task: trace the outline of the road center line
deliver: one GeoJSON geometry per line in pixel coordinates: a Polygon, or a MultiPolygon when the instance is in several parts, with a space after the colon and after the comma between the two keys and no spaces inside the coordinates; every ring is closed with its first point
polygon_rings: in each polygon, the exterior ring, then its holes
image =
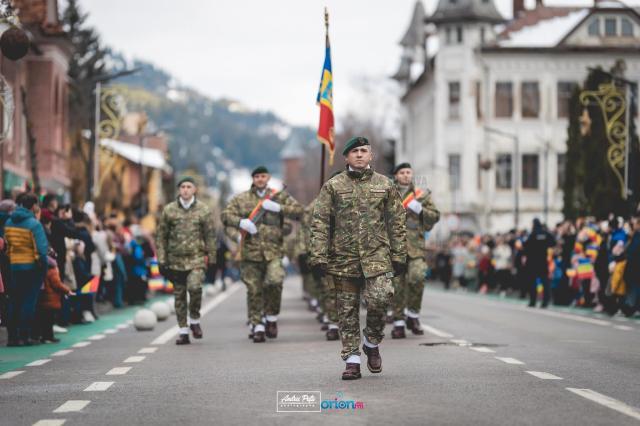
{"type": "Polygon", "coordinates": [[[494,357],[497,359],[508,364],[519,365],[524,365],[525,363],[514,358],[506,357],[494,357]]]}
{"type": "Polygon", "coordinates": [[[141,349],[137,352],[140,354],[149,354],[154,353],[156,352],[158,348],[156,347],[146,347],[141,349]]]}
{"type": "Polygon", "coordinates": [[[41,366],[51,361],[51,359],[39,359],[41,360],[36,360],[30,363],[29,363],[25,365],[29,367],[36,366],[41,366]]]}
{"type": "Polygon", "coordinates": [[[113,368],[106,373],[106,375],[124,375],[128,373],[132,368],[133,367],[117,367],[113,368]]]}
{"type": "Polygon", "coordinates": [[[495,353],[495,351],[489,348],[485,347],[470,347],[472,350],[483,353],[495,353]]]}
{"type": "Polygon", "coordinates": [[[91,402],[88,400],[69,400],[54,410],[53,412],[56,413],[77,412],[80,411],[87,406],[91,402]]]}
{"type": "Polygon", "coordinates": [[[111,381],[107,381],[109,382],[95,382],[93,383],[85,389],[84,390],[85,392],[98,391],[105,391],[111,387],[115,382],[111,381]]]}
{"type": "MultiPolygon", "coordinates": [[[[235,285],[229,288],[225,292],[220,294],[213,299],[204,306],[201,310],[201,316],[203,316],[212,310],[229,297],[238,290],[242,286],[238,285],[235,285]]],[[[164,332],[150,343],[153,345],[158,345],[165,344],[171,339],[178,334],[179,329],[177,325],[170,328],[164,332]]]]}
{"type": "Polygon", "coordinates": [[[122,362],[126,363],[137,363],[142,361],[147,357],[145,356],[131,356],[129,357],[122,362]]]}
{"type": "Polygon", "coordinates": [[[640,410],[630,406],[622,402],[612,398],[589,389],[565,388],[569,391],[582,397],[597,403],[631,417],[637,420],[640,420],[640,410]]]}
{"type": "Polygon", "coordinates": [[[532,371],[527,371],[525,372],[535,377],[545,380],[562,380],[562,378],[558,376],[548,373],[544,372],[532,371]]]}
{"type": "Polygon", "coordinates": [[[10,379],[15,377],[25,372],[24,370],[18,370],[16,371],[10,371],[0,375],[0,379],[6,380],[4,379],[10,379]]]}
{"type": "Polygon", "coordinates": [[[33,424],[33,426],[61,426],[65,424],[66,420],[67,419],[42,419],[44,420],[40,420],[33,424]]]}
{"type": "Polygon", "coordinates": [[[428,332],[436,336],[444,338],[450,338],[454,337],[453,335],[430,326],[425,324],[421,324],[423,329],[428,332]]]}

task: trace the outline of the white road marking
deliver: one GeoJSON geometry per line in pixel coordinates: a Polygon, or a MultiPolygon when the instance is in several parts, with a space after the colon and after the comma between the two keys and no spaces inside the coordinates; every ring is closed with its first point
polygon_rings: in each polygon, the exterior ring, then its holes
{"type": "Polygon", "coordinates": [[[622,402],[612,398],[589,389],[565,388],[569,391],[606,407],[631,417],[637,420],[640,420],[640,410],[630,406],[622,402]]]}
{"type": "Polygon", "coordinates": [[[66,421],[66,419],[42,419],[44,420],[40,420],[33,424],[33,426],[63,426],[66,421]]]}
{"type": "Polygon", "coordinates": [[[27,364],[25,365],[29,367],[36,366],[40,366],[45,364],[51,361],[51,359],[40,359],[27,364]]]}
{"type": "Polygon", "coordinates": [[[127,319],[126,324],[129,325],[133,324],[133,320],[128,320],[127,319]]]}
{"type": "Polygon", "coordinates": [[[90,340],[95,341],[104,339],[107,336],[103,334],[97,334],[87,338],[90,340]]]}
{"type": "MultiPolygon", "coordinates": [[[[212,310],[229,297],[238,290],[241,286],[237,284],[229,288],[225,292],[218,295],[204,306],[201,310],[201,316],[203,316],[212,310]]],[[[158,345],[165,344],[171,339],[177,335],[179,330],[177,325],[170,328],[164,332],[159,336],[152,341],[150,345],[158,345]]],[[[427,328],[423,326],[423,328],[427,328]]]]}
{"type": "Polygon", "coordinates": [[[548,373],[544,372],[532,371],[526,371],[526,374],[527,373],[541,379],[546,380],[562,380],[562,378],[558,376],[548,373]]]}
{"type": "Polygon", "coordinates": [[[459,345],[460,346],[470,346],[470,342],[466,341],[468,340],[460,339],[450,339],[450,341],[454,343],[459,345]]]}
{"type": "Polygon", "coordinates": [[[69,400],[53,411],[55,413],[77,412],[80,411],[87,406],[91,402],[88,400],[69,400]]]}
{"type": "Polygon", "coordinates": [[[632,331],[633,329],[632,327],[624,325],[615,325],[612,327],[619,330],[628,331],[632,331]]]}
{"type": "Polygon", "coordinates": [[[132,367],[115,367],[106,373],[106,375],[123,375],[127,374],[130,371],[132,367]]]}
{"type": "Polygon", "coordinates": [[[472,350],[483,353],[495,353],[495,351],[489,348],[485,347],[470,347],[472,350]]]}
{"type": "Polygon", "coordinates": [[[63,356],[68,355],[68,354],[73,352],[73,350],[69,349],[65,349],[67,350],[61,350],[56,352],[50,355],[53,356],[63,356]]]}
{"type": "Polygon", "coordinates": [[[88,346],[92,343],[87,341],[86,341],[82,341],[77,343],[71,346],[74,348],[80,348],[88,346]]]}
{"type": "Polygon", "coordinates": [[[624,322],[629,322],[630,320],[628,318],[624,317],[614,317],[613,319],[617,321],[624,322]]]}
{"type": "Polygon", "coordinates": [[[158,348],[156,347],[146,347],[139,350],[138,353],[143,354],[149,354],[154,353],[156,352],[158,348]]]}
{"type": "Polygon", "coordinates": [[[135,363],[143,361],[146,357],[144,356],[131,356],[124,360],[124,363],[135,363]]]}
{"type": "Polygon", "coordinates": [[[0,379],[10,379],[15,377],[25,372],[24,370],[19,370],[15,371],[10,371],[0,375],[0,379]]]}
{"type": "Polygon", "coordinates": [[[613,324],[609,321],[607,321],[588,317],[577,315],[559,312],[550,311],[546,310],[532,310],[529,308],[525,307],[520,309],[522,310],[533,313],[559,318],[566,319],[602,326],[610,326],[613,324]]]}
{"type": "Polygon", "coordinates": [[[103,332],[106,334],[114,334],[118,332],[118,330],[116,329],[108,329],[103,332]]]}
{"type": "Polygon", "coordinates": [[[125,323],[123,324],[121,324],[116,327],[117,329],[121,330],[127,328],[128,328],[129,324],[125,323]]]}
{"type": "Polygon", "coordinates": [[[454,337],[453,335],[430,326],[425,324],[421,324],[423,329],[428,332],[436,336],[444,338],[450,338],[454,337]]]}
{"type": "Polygon", "coordinates": [[[514,358],[506,357],[494,357],[497,359],[508,364],[519,365],[524,365],[524,362],[518,360],[514,358]]]}
{"type": "Polygon", "coordinates": [[[95,382],[93,383],[85,389],[84,390],[85,392],[98,391],[105,391],[111,387],[115,382],[111,381],[107,382],[95,382]]]}

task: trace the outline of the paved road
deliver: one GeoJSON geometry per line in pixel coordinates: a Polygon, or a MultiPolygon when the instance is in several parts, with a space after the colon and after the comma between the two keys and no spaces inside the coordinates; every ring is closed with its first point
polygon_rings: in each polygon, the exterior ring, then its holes
{"type": "MultiPolygon", "coordinates": [[[[187,347],[174,346],[174,320],[160,324],[153,332],[137,332],[122,319],[102,338],[68,352],[47,357],[46,364],[19,368],[0,378],[0,425],[30,425],[42,420],[66,420],[66,425],[257,424],[321,424],[538,425],[623,425],[640,424],[640,323],[590,316],[568,311],[530,309],[513,302],[474,295],[427,290],[423,320],[429,331],[424,336],[383,342],[382,349],[384,372],[376,376],[364,371],[362,381],[346,382],[339,380],[343,365],[338,356],[340,343],[325,341],[317,323],[300,298],[300,278],[292,277],[286,280],[279,339],[258,346],[246,338],[244,286],[234,285],[226,292],[205,300],[206,314],[202,320],[206,338],[187,347]],[[319,413],[276,413],[277,391],[321,391],[323,400],[333,399],[361,401],[365,408],[356,410],[324,410],[319,413]]],[[[0,358],[8,352],[2,348],[0,358]]]]}

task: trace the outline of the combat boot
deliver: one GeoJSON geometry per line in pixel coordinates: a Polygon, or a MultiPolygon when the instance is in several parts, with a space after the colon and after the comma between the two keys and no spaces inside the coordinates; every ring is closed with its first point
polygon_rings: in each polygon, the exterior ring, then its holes
{"type": "Polygon", "coordinates": [[[334,328],[330,329],[326,332],[326,339],[329,341],[334,341],[339,340],[339,334],[338,329],[334,328]]]}
{"type": "Polygon", "coordinates": [[[407,320],[407,326],[411,331],[414,335],[424,335],[424,330],[423,330],[418,318],[414,318],[408,317],[407,320]]]}
{"type": "Polygon", "coordinates": [[[273,321],[267,321],[266,324],[266,337],[271,338],[277,338],[278,330],[277,326],[277,322],[273,321]]]}
{"type": "Polygon", "coordinates": [[[378,347],[372,348],[367,347],[369,346],[363,345],[363,351],[367,357],[367,366],[370,372],[375,373],[380,373],[382,370],[382,361],[378,347]]]}
{"type": "Polygon", "coordinates": [[[191,330],[195,339],[202,339],[203,335],[202,328],[201,330],[200,324],[191,324],[190,327],[191,330]]]}
{"type": "Polygon", "coordinates": [[[179,334],[179,336],[177,340],[176,341],[176,345],[184,345],[189,344],[191,343],[188,334],[179,334]]]}
{"type": "Polygon", "coordinates": [[[391,331],[391,335],[392,339],[401,339],[406,338],[405,330],[405,326],[394,326],[393,330],[391,331]]]}
{"type": "Polygon", "coordinates": [[[359,379],[361,378],[360,365],[359,363],[346,363],[346,368],[342,374],[342,380],[354,380],[359,379]]]}
{"type": "Polygon", "coordinates": [[[253,342],[256,343],[261,343],[265,342],[265,333],[261,331],[256,331],[258,332],[254,332],[253,338],[253,342]]]}

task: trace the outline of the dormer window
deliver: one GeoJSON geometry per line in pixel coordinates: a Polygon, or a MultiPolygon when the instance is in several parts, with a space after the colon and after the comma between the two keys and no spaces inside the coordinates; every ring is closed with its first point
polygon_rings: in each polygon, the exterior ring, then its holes
{"type": "Polygon", "coordinates": [[[591,21],[591,22],[588,27],[588,34],[591,36],[600,36],[600,19],[596,18],[591,21]]]}
{"type": "Polygon", "coordinates": [[[629,37],[633,37],[634,35],[634,30],[632,22],[628,19],[624,17],[621,21],[621,30],[622,36],[629,37]]]}
{"type": "Polygon", "coordinates": [[[615,18],[606,18],[605,21],[605,36],[611,37],[617,35],[617,19],[615,18]]]}

